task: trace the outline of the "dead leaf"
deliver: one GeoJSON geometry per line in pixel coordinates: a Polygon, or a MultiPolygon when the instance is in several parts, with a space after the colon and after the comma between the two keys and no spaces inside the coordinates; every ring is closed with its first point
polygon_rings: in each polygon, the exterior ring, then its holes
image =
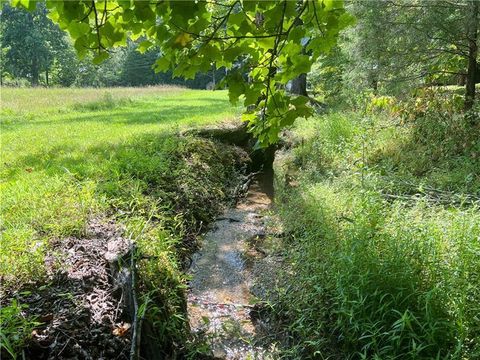
{"type": "Polygon", "coordinates": [[[129,328],[130,330],[131,324],[129,323],[119,323],[121,324],[117,324],[117,326],[113,329],[112,333],[116,336],[123,337],[125,337],[128,332],[129,328]]]}

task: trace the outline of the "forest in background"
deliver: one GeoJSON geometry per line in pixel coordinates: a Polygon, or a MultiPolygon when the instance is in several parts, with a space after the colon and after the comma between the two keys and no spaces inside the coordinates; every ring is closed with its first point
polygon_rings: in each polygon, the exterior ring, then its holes
{"type": "Polygon", "coordinates": [[[39,2],[35,11],[31,13],[25,9],[12,7],[5,3],[1,12],[0,32],[1,55],[0,68],[1,86],[23,87],[28,86],[63,87],[106,87],[129,86],[143,86],[163,84],[177,85],[197,89],[212,88],[214,84],[222,79],[225,73],[224,69],[198,74],[194,79],[186,80],[180,77],[173,78],[172,71],[155,73],[153,66],[160,53],[157,48],[142,52],[138,51],[140,41],[129,41],[127,46],[113,50],[109,59],[101,64],[94,64],[92,54],[81,60],[77,55],[71,39],[67,33],[59,28],[48,16],[48,10],[43,2],[39,2]]]}

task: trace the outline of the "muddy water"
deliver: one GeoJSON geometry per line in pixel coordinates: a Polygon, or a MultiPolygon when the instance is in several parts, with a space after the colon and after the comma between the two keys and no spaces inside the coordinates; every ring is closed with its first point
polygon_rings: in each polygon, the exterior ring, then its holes
{"type": "Polygon", "coordinates": [[[252,267],[247,255],[250,239],[265,236],[264,213],[271,205],[273,193],[272,174],[267,171],[253,180],[245,199],[234,208],[228,210],[215,222],[211,231],[206,234],[200,251],[195,255],[190,272],[192,276],[188,297],[188,314],[192,331],[208,343],[216,359],[267,359],[267,349],[261,342],[250,316],[253,298],[250,291],[253,280],[252,267]]]}

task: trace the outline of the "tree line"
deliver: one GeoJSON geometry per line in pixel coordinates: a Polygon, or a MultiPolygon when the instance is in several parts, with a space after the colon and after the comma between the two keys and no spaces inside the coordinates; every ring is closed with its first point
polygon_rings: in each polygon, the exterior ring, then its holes
{"type": "Polygon", "coordinates": [[[172,71],[168,71],[157,73],[153,70],[153,66],[159,55],[159,50],[154,48],[142,53],[138,51],[139,41],[128,41],[125,47],[121,47],[111,51],[109,59],[99,65],[92,62],[93,54],[88,54],[84,59],[79,59],[69,35],[58,27],[48,16],[48,10],[44,2],[37,2],[36,7],[32,12],[20,7],[13,7],[8,4],[4,5],[1,11],[0,38],[1,48],[0,77],[1,85],[8,86],[58,86],[67,87],[71,86],[88,87],[123,86],[141,86],[163,84],[169,84],[185,86],[200,89],[210,87],[222,79],[225,73],[224,69],[214,69],[198,74],[192,79],[187,80],[181,77],[173,77],[172,71]]]}

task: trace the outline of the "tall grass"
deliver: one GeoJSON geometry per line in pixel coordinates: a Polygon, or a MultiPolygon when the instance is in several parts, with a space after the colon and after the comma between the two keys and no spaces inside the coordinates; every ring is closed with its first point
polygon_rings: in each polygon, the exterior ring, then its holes
{"type": "Polygon", "coordinates": [[[69,111],[74,107],[96,103],[102,100],[106,100],[119,101],[129,99],[135,100],[170,95],[179,95],[184,92],[188,94],[188,90],[180,87],[163,85],[165,86],[135,87],[99,88],[0,88],[1,106],[2,111],[8,114],[23,113],[21,114],[42,112],[55,113],[69,111]]]}
{"type": "MultiPolygon", "coordinates": [[[[276,306],[276,314],[280,320],[289,322],[285,358],[422,359],[475,359],[480,357],[480,278],[480,214],[477,202],[462,203],[439,201],[437,197],[453,189],[468,190],[473,197],[480,188],[478,178],[465,185],[466,180],[445,172],[442,178],[438,177],[439,169],[448,169],[451,158],[459,156],[455,151],[446,152],[442,159],[429,163],[420,174],[415,171],[419,165],[411,155],[419,150],[410,140],[418,134],[419,128],[392,126],[391,120],[379,117],[363,118],[356,114],[337,114],[326,115],[297,133],[304,141],[298,141],[293,159],[277,168],[278,179],[284,178],[285,169],[296,167],[300,185],[292,188],[279,181],[280,213],[293,236],[287,245],[291,275],[285,275],[286,287],[276,306]],[[397,154],[396,166],[392,166],[388,156],[393,146],[404,153],[397,154]],[[437,192],[423,190],[433,186],[437,192]]],[[[478,160],[466,159],[455,168],[467,173],[474,162],[478,168],[478,160]]],[[[427,138],[430,146],[441,146],[444,139],[434,136],[427,138]]]]}

